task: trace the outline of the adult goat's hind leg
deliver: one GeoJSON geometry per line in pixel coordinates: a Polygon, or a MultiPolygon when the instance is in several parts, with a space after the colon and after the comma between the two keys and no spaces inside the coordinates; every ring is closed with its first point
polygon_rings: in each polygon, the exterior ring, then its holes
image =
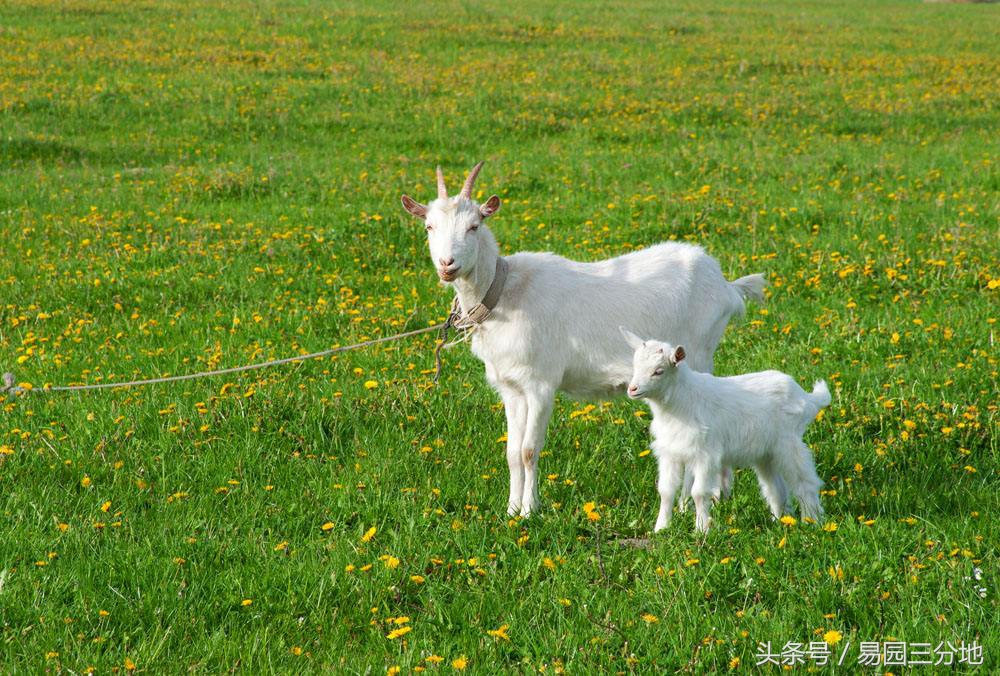
{"type": "Polygon", "coordinates": [[[543,447],[548,424],[552,413],[555,393],[555,387],[534,384],[525,389],[524,398],[526,405],[526,421],[524,434],[521,444],[521,459],[523,463],[524,479],[520,513],[526,517],[539,506],[537,480],[539,456],[543,447]]]}
{"type": "Polygon", "coordinates": [[[808,518],[818,522],[822,521],[824,514],[819,497],[819,493],[822,483],[817,474],[813,455],[808,446],[800,439],[792,439],[787,442],[787,447],[784,462],[784,474],[792,493],[796,498],[799,504],[800,516],[804,519],[808,518]]]}
{"type": "Polygon", "coordinates": [[[696,531],[707,532],[711,523],[710,514],[712,499],[719,494],[719,486],[721,470],[721,464],[714,459],[696,459],[691,463],[694,479],[691,492],[696,512],[696,531]]]}
{"type": "Polygon", "coordinates": [[[521,452],[526,420],[526,402],[523,396],[513,388],[501,387],[500,391],[503,401],[507,424],[507,431],[506,454],[510,478],[510,487],[507,511],[508,515],[514,516],[520,513],[524,486],[524,465],[521,452]]]}
{"type": "Polygon", "coordinates": [[[763,460],[754,466],[762,496],[767,504],[774,519],[779,519],[785,511],[787,502],[787,489],[785,484],[770,458],[763,460]]]}
{"type": "Polygon", "coordinates": [[[683,470],[683,477],[677,502],[678,512],[683,513],[687,511],[694,479],[694,475],[690,464],[686,464],[683,470]]]}

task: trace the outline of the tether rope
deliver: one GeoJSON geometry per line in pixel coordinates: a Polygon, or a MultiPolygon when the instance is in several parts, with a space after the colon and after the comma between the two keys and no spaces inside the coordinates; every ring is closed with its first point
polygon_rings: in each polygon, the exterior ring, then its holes
{"type": "Polygon", "coordinates": [[[117,388],[125,388],[197,379],[250,371],[300,361],[307,361],[386,342],[394,341],[434,331],[440,331],[442,335],[435,350],[436,371],[434,380],[436,384],[441,371],[440,351],[448,328],[453,324],[450,316],[447,322],[433,326],[329,349],[317,352],[278,359],[244,366],[187,374],[121,382],[88,384],[84,385],[51,386],[47,385],[40,388],[29,388],[17,386],[13,373],[3,373],[3,383],[0,387],[0,394],[67,392],[117,388]]]}

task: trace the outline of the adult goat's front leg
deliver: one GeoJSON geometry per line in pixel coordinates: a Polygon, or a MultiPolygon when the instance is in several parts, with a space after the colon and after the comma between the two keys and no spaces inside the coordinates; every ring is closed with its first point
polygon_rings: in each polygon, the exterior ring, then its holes
{"type": "Polygon", "coordinates": [[[524,483],[521,502],[521,516],[528,516],[539,506],[537,480],[539,456],[543,447],[548,424],[553,408],[555,389],[547,386],[534,386],[525,390],[526,414],[526,422],[521,447],[521,456],[524,472],[524,483]]]}
{"type": "Polygon", "coordinates": [[[515,516],[520,513],[524,488],[524,465],[521,452],[525,428],[527,406],[524,397],[514,389],[506,388],[501,388],[500,392],[503,400],[507,424],[506,454],[510,478],[510,489],[507,510],[508,515],[515,516]]]}

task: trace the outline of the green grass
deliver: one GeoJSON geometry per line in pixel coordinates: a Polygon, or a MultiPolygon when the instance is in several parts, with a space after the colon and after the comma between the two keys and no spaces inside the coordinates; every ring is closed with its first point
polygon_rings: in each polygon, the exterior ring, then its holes
{"type": "Polygon", "coordinates": [[[980,642],[988,666],[998,664],[997,280],[1000,174],[1000,22],[995,6],[916,3],[513,3],[107,2],[9,2],[0,9],[0,364],[35,386],[191,372],[316,350],[441,321],[451,300],[430,269],[422,229],[399,209],[398,194],[433,195],[433,165],[443,163],[453,187],[477,159],[488,160],[478,187],[505,200],[492,225],[504,251],[547,250],[590,261],[670,238],[699,242],[718,258],[729,277],[763,271],[771,279],[769,305],[730,327],[716,356],[722,375],[778,367],[805,384],[823,376],[834,389],[834,404],[807,434],[827,489],[823,502],[836,531],[771,523],[749,472],[738,474],[735,498],[716,507],[717,529],[699,538],[686,514],[643,550],[618,541],[648,535],[657,505],[645,418],[625,400],[595,407],[560,399],[541,462],[543,510],[528,522],[507,520],[502,410],[467,348],[451,350],[441,385],[430,385],[432,337],[231,379],[87,394],[27,396],[4,405],[0,428],[0,664],[9,672],[140,670],[150,672],[451,670],[464,655],[468,671],[706,671],[754,666],[757,642],[815,641],[839,631],[855,665],[858,641],[980,642]],[[968,579],[976,565],[984,571],[985,600],[968,579]],[[594,502],[601,521],[586,518],[586,502],[594,502]],[[509,640],[486,633],[507,624],[509,640]]]}

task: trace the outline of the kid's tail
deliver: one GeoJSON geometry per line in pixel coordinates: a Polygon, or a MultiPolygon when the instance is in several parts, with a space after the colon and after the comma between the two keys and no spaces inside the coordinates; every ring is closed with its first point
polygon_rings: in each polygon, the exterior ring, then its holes
{"type": "Polygon", "coordinates": [[[763,291],[768,282],[763,274],[758,273],[745,276],[729,283],[737,290],[743,300],[753,300],[761,304],[765,302],[763,291]]]}
{"type": "Polygon", "coordinates": [[[830,392],[827,385],[824,380],[819,380],[814,385],[814,389],[809,395],[812,399],[813,403],[820,409],[824,408],[830,404],[832,400],[830,392]]]}

